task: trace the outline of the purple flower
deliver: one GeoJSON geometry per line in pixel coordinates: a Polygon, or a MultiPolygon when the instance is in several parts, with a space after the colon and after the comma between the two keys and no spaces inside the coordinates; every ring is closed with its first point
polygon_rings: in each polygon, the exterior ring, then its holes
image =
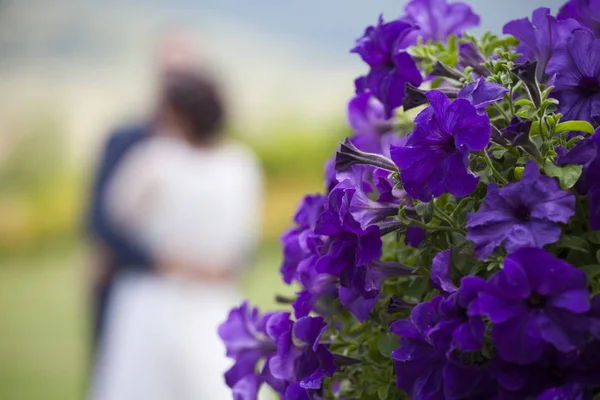
{"type": "Polygon", "coordinates": [[[588,325],[585,315],[590,309],[590,294],[587,288],[587,281],[584,273],[562,260],[556,259],[544,250],[535,248],[521,248],[504,259],[503,269],[493,275],[487,282],[475,301],[470,304],[469,315],[485,315],[493,325],[491,335],[499,355],[502,359],[519,364],[527,364],[538,360],[548,344],[564,353],[576,350],[584,344],[588,336],[588,325]]]}
{"type": "Polygon", "coordinates": [[[591,137],[584,140],[568,153],[575,153],[572,158],[576,156],[578,161],[583,161],[589,154],[591,147],[595,147],[596,152],[593,158],[584,165],[582,175],[577,183],[576,189],[583,194],[587,194],[590,211],[590,223],[592,229],[600,230],[600,127],[591,137]],[[582,147],[579,151],[575,150],[582,147]]]}
{"type": "Polygon", "coordinates": [[[493,250],[504,242],[504,247],[509,253],[523,247],[540,247],[558,241],[562,233],[562,229],[559,223],[567,223],[569,219],[575,212],[575,196],[569,191],[561,190],[558,181],[554,178],[540,175],[539,170],[533,161],[529,161],[519,182],[509,184],[500,189],[495,183],[488,184],[488,191],[484,202],[478,211],[467,215],[467,238],[475,243],[475,253],[477,257],[483,260],[491,254],[493,250]]]}
{"type": "Polygon", "coordinates": [[[467,4],[460,2],[448,4],[446,0],[412,0],[406,5],[405,10],[406,16],[402,19],[419,27],[418,30],[409,33],[402,43],[406,46],[416,44],[418,36],[425,42],[430,40],[442,42],[445,42],[450,35],[456,35],[460,36],[465,30],[479,25],[480,19],[467,4]]]}
{"type": "Polygon", "coordinates": [[[460,43],[459,46],[459,64],[464,67],[472,67],[474,72],[480,76],[484,77],[489,75],[490,71],[482,65],[486,61],[483,55],[475,43],[468,41],[470,42],[460,43]]]}
{"type": "Polygon", "coordinates": [[[373,189],[369,181],[369,175],[372,175],[372,169],[361,166],[354,166],[349,170],[338,174],[337,178],[340,183],[336,186],[336,190],[345,190],[348,194],[348,199],[350,200],[349,211],[353,218],[366,230],[369,226],[381,221],[387,218],[398,214],[399,205],[402,198],[391,198],[390,201],[376,201],[371,199],[368,195],[373,189]]]}
{"type": "Polygon", "coordinates": [[[537,400],[584,400],[589,399],[592,394],[586,391],[580,386],[576,384],[569,384],[549,389],[545,391],[537,397],[537,400]]]}
{"type": "Polygon", "coordinates": [[[560,46],[564,46],[574,30],[581,26],[574,20],[570,19],[557,21],[550,13],[550,8],[540,7],[533,11],[532,22],[527,18],[520,19],[511,21],[503,26],[503,33],[512,35],[520,41],[520,43],[515,50],[523,56],[516,61],[522,63],[528,60],[538,62],[536,71],[536,75],[539,82],[543,81],[544,73],[554,50],[560,46]]]}
{"type": "Polygon", "coordinates": [[[319,343],[320,339],[327,327],[322,317],[303,317],[294,322],[289,319],[289,313],[281,313],[271,318],[267,327],[269,335],[277,342],[277,354],[271,358],[269,365],[271,372],[275,378],[291,383],[298,383],[302,389],[320,389],[324,377],[332,377],[336,369],[333,356],[325,346],[319,343]]]}
{"type": "Polygon", "coordinates": [[[458,350],[462,352],[473,352],[481,350],[485,331],[485,325],[480,316],[467,316],[467,310],[471,301],[477,298],[478,293],[483,289],[485,282],[483,279],[475,276],[462,277],[460,288],[441,301],[439,311],[441,319],[436,326],[429,334],[433,337],[436,335],[443,335],[451,339],[449,351],[458,350]]]}
{"type": "Polygon", "coordinates": [[[486,82],[485,78],[481,77],[478,81],[467,84],[458,94],[458,98],[463,98],[471,102],[481,113],[485,113],[485,108],[495,102],[502,100],[505,93],[508,93],[509,90],[501,85],[491,82],[486,82]]]}
{"type": "Polygon", "coordinates": [[[328,196],[325,210],[321,215],[316,224],[315,233],[329,237],[316,266],[317,272],[330,274],[342,278],[342,284],[350,279],[356,267],[367,264],[381,256],[381,243],[379,227],[372,225],[364,229],[351,213],[351,205],[355,190],[336,186],[328,196]]]}
{"type": "Polygon", "coordinates": [[[512,143],[519,142],[519,139],[525,137],[529,138],[529,134],[531,126],[531,121],[522,120],[517,117],[513,117],[508,126],[502,130],[502,137],[512,143]]]}
{"type": "Polygon", "coordinates": [[[334,153],[334,156],[326,162],[325,167],[325,174],[324,181],[327,193],[329,193],[337,183],[335,167],[336,156],[334,153]]]}
{"type": "Polygon", "coordinates": [[[500,399],[518,399],[569,400],[591,400],[591,389],[600,385],[599,374],[600,342],[594,341],[588,343],[580,350],[565,354],[552,349],[546,350],[539,360],[532,364],[522,365],[512,363],[496,358],[490,367],[500,386],[501,392],[500,399]]]}
{"type": "Polygon", "coordinates": [[[572,18],[593,31],[597,38],[600,36],[600,0],[570,0],[561,8],[558,14],[558,18],[559,20],[572,18]]]}
{"type": "Polygon", "coordinates": [[[600,295],[596,295],[591,301],[591,307],[589,315],[590,331],[593,336],[600,341],[600,295]]]}
{"type": "Polygon", "coordinates": [[[361,322],[367,319],[372,309],[379,299],[379,291],[384,281],[389,277],[404,276],[410,275],[414,272],[414,268],[398,263],[375,260],[368,264],[356,267],[349,285],[341,286],[339,290],[339,298],[343,305],[361,322]]]}
{"type": "Polygon", "coordinates": [[[432,264],[431,275],[433,286],[449,296],[440,301],[438,311],[440,319],[436,326],[428,334],[433,337],[437,335],[440,341],[440,335],[450,342],[449,353],[457,349],[464,352],[479,351],[482,346],[483,337],[485,330],[485,324],[479,316],[466,316],[470,303],[474,300],[485,285],[485,281],[481,278],[474,276],[467,276],[462,279],[460,288],[455,287],[450,278],[452,250],[445,250],[438,253],[435,257],[432,264]]]}
{"type": "Polygon", "coordinates": [[[297,317],[306,315],[323,291],[329,293],[334,281],[340,280],[339,297],[343,305],[347,308],[361,321],[367,318],[370,311],[376,302],[383,280],[390,276],[405,275],[413,271],[408,268],[393,268],[376,260],[381,256],[381,241],[379,228],[374,224],[398,213],[400,198],[395,197],[396,192],[387,178],[388,173],[379,174],[380,170],[360,165],[356,165],[337,174],[338,183],[328,195],[325,210],[320,216],[315,227],[314,234],[325,240],[318,248],[318,256],[299,264],[297,270],[305,290],[299,294],[298,300],[294,305],[297,317]],[[377,201],[371,199],[375,193],[375,188],[380,189],[380,195],[377,201]]]}
{"type": "Polygon", "coordinates": [[[342,304],[347,309],[362,323],[368,318],[373,308],[379,302],[379,294],[378,294],[371,298],[365,298],[361,292],[350,288],[342,287],[339,288],[339,297],[342,304]]]}
{"type": "Polygon", "coordinates": [[[393,109],[401,105],[405,92],[405,84],[409,83],[418,87],[422,81],[422,77],[411,56],[406,52],[401,50],[401,43],[407,35],[415,29],[412,24],[397,20],[385,24],[381,16],[377,27],[371,26],[367,28],[362,38],[358,39],[354,47],[351,51],[360,55],[363,60],[370,66],[370,71],[363,81],[364,87],[368,88],[373,95],[383,103],[386,113],[386,117],[390,117],[393,109]]]}
{"type": "Polygon", "coordinates": [[[296,383],[291,383],[287,388],[285,392],[285,397],[282,397],[286,400],[325,400],[324,398],[316,394],[317,391],[303,388],[300,384],[296,383]]]}
{"type": "Polygon", "coordinates": [[[350,140],[358,149],[366,152],[384,154],[390,148],[382,146],[382,140],[383,136],[392,135],[397,138],[393,131],[391,121],[386,116],[383,104],[369,93],[364,93],[356,96],[348,103],[348,123],[355,135],[350,140]]]}
{"type": "Polygon", "coordinates": [[[416,226],[411,226],[406,229],[404,242],[405,244],[415,248],[418,248],[421,243],[426,239],[426,232],[423,228],[416,226]]]}
{"type": "Polygon", "coordinates": [[[320,244],[320,238],[313,232],[320,213],[324,210],[325,196],[317,194],[315,195],[307,195],[302,201],[294,218],[296,226],[285,232],[281,239],[283,246],[284,258],[281,268],[281,272],[284,280],[288,285],[296,278],[296,274],[299,264],[315,252],[320,244]]]}
{"type": "Polygon", "coordinates": [[[557,153],[556,162],[557,166],[564,166],[569,164],[588,165],[596,157],[598,150],[594,139],[590,138],[585,138],[578,143],[571,150],[567,150],[565,147],[560,145],[555,149],[557,153]]]}
{"type": "Polygon", "coordinates": [[[315,195],[307,195],[302,201],[294,218],[296,226],[287,231],[282,237],[284,256],[281,271],[284,282],[290,284],[294,281],[300,282],[302,288],[293,304],[296,318],[308,315],[322,296],[327,297],[334,290],[337,294],[336,284],[338,279],[327,274],[317,274],[315,267],[320,255],[320,251],[324,243],[324,237],[314,233],[317,219],[324,210],[325,196],[319,194],[315,195]]]}
{"type": "Polygon", "coordinates": [[[494,136],[494,140],[501,144],[507,141],[511,143],[514,146],[518,146],[525,150],[529,154],[539,158],[540,154],[538,147],[531,139],[529,134],[532,122],[525,120],[521,120],[517,117],[513,117],[509,125],[501,131],[492,126],[493,134],[498,133],[494,136]]]}
{"type": "Polygon", "coordinates": [[[435,400],[471,398],[476,399],[490,399],[489,392],[494,390],[494,386],[489,380],[485,368],[461,360],[455,357],[448,357],[450,342],[448,335],[443,334],[447,329],[440,327],[444,322],[444,316],[440,314],[438,310],[443,296],[436,296],[431,302],[418,304],[412,311],[410,320],[400,320],[393,323],[390,327],[390,332],[400,336],[400,347],[392,352],[391,357],[394,361],[397,382],[397,386],[406,392],[411,399],[418,400],[430,399],[435,400]]]}
{"type": "Polygon", "coordinates": [[[387,171],[380,169],[374,169],[372,176],[373,182],[379,194],[377,201],[381,203],[400,203],[400,201],[407,198],[406,193],[402,190],[395,188],[395,184],[394,180],[389,177],[390,173],[387,171]]]}
{"type": "Polygon", "coordinates": [[[303,289],[297,293],[297,298],[293,305],[295,318],[300,318],[307,315],[314,310],[323,315],[327,314],[328,308],[326,304],[322,308],[320,303],[330,303],[337,297],[337,288],[338,278],[328,274],[323,273],[319,273],[314,269],[319,258],[319,254],[315,254],[300,262],[297,273],[298,279],[303,289]]]}
{"type": "Polygon", "coordinates": [[[227,356],[235,360],[234,366],[225,373],[225,379],[228,386],[232,388],[236,398],[245,399],[256,399],[257,390],[262,383],[266,382],[278,391],[283,390],[283,383],[273,377],[268,366],[270,358],[275,355],[276,348],[272,339],[267,335],[266,326],[273,314],[260,315],[257,308],[250,308],[245,301],[240,307],[232,309],[226,321],[218,327],[218,332],[227,349],[227,356]],[[265,360],[265,366],[259,375],[256,370],[257,363],[261,360],[265,360]]]}
{"type": "Polygon", "coordinates": [[[451,269],[451,260],[452,250],[448,249],[440,252],[435,256],[432,262],[431,273],[431,279],[434,288],[446,293],[454,293],[457,289],[451,279],[450,273],[451,269]]]}
{"type": "Polygon", "coordinates": [[[401,170],[401,178],[405,191],[414,198],[425,202],[448,192],[457,197],[465,197],[477,187],[478,177],[468,168],[469,152],[482,150],[488,145],[491,135],[490,123],[487,116],[478,114],[476,109],[467,99],[458,99],[452,102],[440,91],[430,91],[426,95],[431,105],[416,117],[414,130],[410,133],[404,146],[392,146],[390,151],[392,159],[401,170]]]}
{"type": "Polygon", "coordinates": [[[593,123],[595,118],[600,116],[600,39],[594,40],[593,35],[589,31],[581,29],[574,32],[566,46],[556,50],[547,67],[547,74],[556,74],[555,87],[551,93],[559,102],[558,108],[566,120],[585,120],[593,123]]]}

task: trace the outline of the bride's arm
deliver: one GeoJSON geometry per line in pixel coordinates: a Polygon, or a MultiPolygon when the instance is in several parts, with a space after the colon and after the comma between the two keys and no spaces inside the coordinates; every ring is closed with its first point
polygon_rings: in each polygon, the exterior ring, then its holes
{"type": "Polygon", "coordinates": [[[126,130],[115,133],[108,142],[101,159],[93,190],[90,221],[94,239],[110,253],[113,260],[112,266],[117,268],[125,265],[142,266],[148,269],[151,264],[150,258],[146,251],[128,238],[119,227],[114,225],[108,214],[107,199],[107,194],[109,187],[119,168],[137,146],[143,143],[143,138],[138,136],[139,132],[126,130]]]}
{"type": "Polygon", "coordinates": [[[122,163],[109,185],[106,204],[108,215],[114,225],[130,236],[131,239],[137,240],[136,234],[139,230],[145,216],[150,210],[155,187],[155,164],[152,159],[152,155],[146,147],[140,146],[131,153],[122,163]]]}

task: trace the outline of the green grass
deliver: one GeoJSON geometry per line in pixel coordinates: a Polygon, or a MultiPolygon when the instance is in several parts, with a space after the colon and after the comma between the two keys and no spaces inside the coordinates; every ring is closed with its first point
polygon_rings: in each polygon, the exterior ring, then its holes
{"type": "MultiPolygon", "coordinates": [[[[88,358],[87,305],[83,275],[85,260],[84,251],[80,248],[64,248],[27,256],[0,260],[0,400],[77,400],[83,399],[88,358]]],[[[277,272],[281,258],[279,245],[269,245],[262,248],[255,263],[243,281],[243,293],[255,304],[264,309],[274,308],[275,304],[273,300],[276,293],[290,294],[291,290],[282,283],[277,272]]]]}

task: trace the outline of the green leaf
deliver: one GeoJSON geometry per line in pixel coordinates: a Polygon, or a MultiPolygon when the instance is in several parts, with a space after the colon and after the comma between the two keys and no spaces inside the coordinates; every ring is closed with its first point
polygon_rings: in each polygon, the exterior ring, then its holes
{"type": "Polygon", "coordinates": [[[570,164],[563,167],[559,167],[550,161],[546,161],[544,165],[544,172],[549,176],[558,178],[560,185],[562,189],[567,190],[573,187],[578,180],[582,173],[582,165],[570,164]]]}
{"type": "Polygon", "coordinates": [[[558,133],[568,131],[574,131],[585,132],[590,134],[594,134],[594,128],[589,122],[585,121],[566,121],[568,122],[559,123],[555,128],[555,133],[558,133]]]}
{"type": "Polygon", "coordinates": [[[498,160],[502,158],[502,157],[507,151],[507,149],[503,148],[497,148],[492,151],[492,153],[493,157],[498,160]]]}
{"type": "Polygon", "coordinates": [[[398,348],[400,344],[399,337],[392,333],[387,333],[381,336],[380,336],[377,342],[377,346],[380,352],[384,357],[388,358],[393,351],[398,348]]]}
{"type": "Polygon", "coordinates": [[[570,236],[564,235],[556,244],[558,247],[585,252],[589,252],[589,247],[588,242],[584,239],[577,236],[570,236]]]}
{"type": "Polygon", "coordinates": [[[600,251],[599,249],[596,253],[596,258],[598,261],[599,263],[600,261],[600,251]]]}
{"type": "Polygon", "coordinates": [[[591,231],[585,234],[586,239],[592,243],[596,244],[600,244],[600,231],[591,231]]]}
{"type": "Polygon", "coordinates": [[[513,104],[516,106],[524,106],[533,107],[534,105],[532,101],[528,99],[520,99],[513,104]]]}
{"type": "Polygon", "coordinates": [[[526,111],[518,111],[515,115],[522,118],[527,118],[529,113],[526,111]]]}
{"type": "Polygon", "coordinates": [[[591,280],[595,278],[599,275],[600,275],[600,265],[596,264],[592,264],[590,265],[586,265],[579,268],[585,273],[585,274],[588,280],[591,280]]]}
{"type": "Polygon", "coordinates": [[[429,223],[432,219],[433,215],[433,203],[431,202],[426,203],[424,202],[419,202],[415,207],[415,209],[417,213],[425,223],[429,223]]]}
{"type": "Polygon", "coordinates": [[[379,387],[377,393],[380,400],[387,400],[388,395],[389,391],[389,386],[387,385],[383,385],[379,387]]]}

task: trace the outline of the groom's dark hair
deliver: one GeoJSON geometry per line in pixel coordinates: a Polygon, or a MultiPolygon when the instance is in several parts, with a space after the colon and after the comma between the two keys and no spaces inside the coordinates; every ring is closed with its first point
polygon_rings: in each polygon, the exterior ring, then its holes
{"type": "Polygon", "coordinates": [[[210,141],[221,135],[225,119],[225,109],[220,93],[214,81],[207,76],[191,72],[173,72],[166,77],[164,89],[164,100],[166,104],[185,124],[189,129],[190,140],[194,142],[210,141]]]}

